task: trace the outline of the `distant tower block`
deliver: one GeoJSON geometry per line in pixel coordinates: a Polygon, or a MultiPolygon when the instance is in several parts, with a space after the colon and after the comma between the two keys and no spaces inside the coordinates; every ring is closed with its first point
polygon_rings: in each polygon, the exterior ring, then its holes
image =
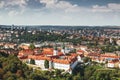
{"type": "Polygon", "coordinates": [[[12,31],[14,28],[14,24],[12,24],[11,29],[12,31]]]}

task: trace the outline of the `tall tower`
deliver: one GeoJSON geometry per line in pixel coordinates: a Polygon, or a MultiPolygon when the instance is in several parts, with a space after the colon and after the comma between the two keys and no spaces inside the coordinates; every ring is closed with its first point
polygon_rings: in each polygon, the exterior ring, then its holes
{"type": "Polygon", "coordinates": [[[61,51],[64,55],[65,53],[65,44],[63,43],[61,51]]]}
{"type": "Polygon", "coordinates": [[[112,45],[113,41],[113,40],[114,39],[110,38],[110,42],[112,45]]]}
{"type": "Polygon", "coordinates": [[[57,45],[55,43],[54,52],[53,50],[53,55],[57,55],[58,53],[57,45]]]}

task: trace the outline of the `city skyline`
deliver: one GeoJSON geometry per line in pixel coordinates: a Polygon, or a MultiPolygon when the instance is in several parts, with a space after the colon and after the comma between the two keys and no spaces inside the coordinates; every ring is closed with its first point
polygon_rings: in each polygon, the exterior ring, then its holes
{"type": "Polygon", "coordinates": [[[18,25],[87,25],[91,26],[94,25],[98,26],[107,25],[115,25],[119,26],[120,25],[119,20],[120,22],[120,0],[83,0],[0,0],[0,24],[5,24],[9,25],[13,24],[18,25]]]}

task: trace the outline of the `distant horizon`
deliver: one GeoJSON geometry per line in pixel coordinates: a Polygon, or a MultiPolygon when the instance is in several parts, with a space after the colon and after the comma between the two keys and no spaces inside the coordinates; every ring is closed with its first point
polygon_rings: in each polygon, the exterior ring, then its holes
{"type": "Polygon", "coordinates": [[[29,24],[25,25],[21,24],[0,24],[1,27],[1,25],[6,26],[13,26],[11,25],[18,26],[27,26],[25,27],[32,26],[30,27],[35,26],[35,27],[38,26],[52,26],[50,27],[55,26],[53,27],[58,26],[73,27],[80,27],[78,26],[83,27],[85,26],[86,28],[86,26],[91,27],[114,27],[112,28],[116,27],[120,27],[119,25],[48,25],[36,24],[29,24]]]}

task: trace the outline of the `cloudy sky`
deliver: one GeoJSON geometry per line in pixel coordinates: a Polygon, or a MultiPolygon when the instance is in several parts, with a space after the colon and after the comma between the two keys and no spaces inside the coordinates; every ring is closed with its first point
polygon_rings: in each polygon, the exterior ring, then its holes
{"type": "Polygon", "coordinates": [[[120,0],[0,0],[0,24],[8,24],[29,25],[120,25],[120,0]]]}

